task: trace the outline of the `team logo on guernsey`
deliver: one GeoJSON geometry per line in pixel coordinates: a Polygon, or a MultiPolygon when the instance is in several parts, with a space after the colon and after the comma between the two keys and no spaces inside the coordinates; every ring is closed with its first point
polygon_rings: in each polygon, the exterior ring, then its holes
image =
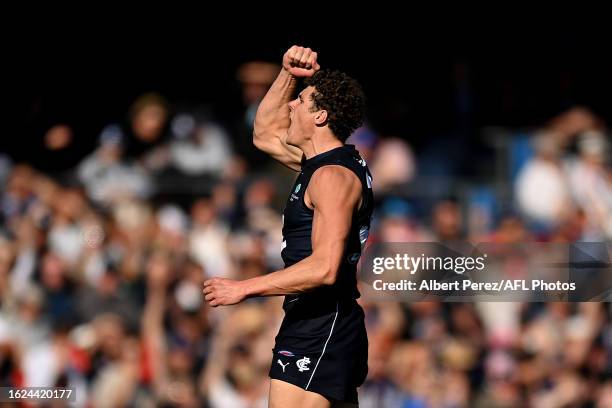
{"type": "Polygon", "coordinates": [[[296,364],[300,372],[307,371],[309,370],[309,367],[306,366],[311,362],[309,358],[308,357],[304,357],[301,359],[296,361],[296,364]]]}
{"type": "Polygon", "coordinates": [[[352,264],[356,264],[360,257],[360,253],[354,253],[347,257],[349,263],[352,264]]]}
{"type": "Polygon", "coordinates": [[[298,199],[298,196],[296,194],[300,191],[301,185],[301,183],[297,185],[294,191],[294,193],[292,193],[289,201],[291,201],[291,202],[298,199]]]}
{"type": "Polygon", "coordinates": [[[279,354],[289,357],[294,357],[295,355],[295,354],[289,351],[285,350],[282,350],[278,352],[279,354]]]}

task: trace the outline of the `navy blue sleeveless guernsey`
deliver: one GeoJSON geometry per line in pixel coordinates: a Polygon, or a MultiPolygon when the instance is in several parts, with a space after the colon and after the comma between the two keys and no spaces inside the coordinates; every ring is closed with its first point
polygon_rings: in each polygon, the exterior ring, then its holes
{"type": "MultiPolygon", "coordinates": [[[[360,256],[362,248],[368,236],[373,208],[372,178],[366,163],[361,157],[353,145],[344,145],[322,153],[302,162],[301,171],[292,188],[283,213],[283,247],[281,255],[286,267],[290,266],[312,254],[311,236],[314,211],[306,206],[304,199],[304,194],[314,172],[322,166],[335,165],[346,167],[356,174],[362,185],[362,201],[360,206],[353,214],[352,223],[335,285],[317,288],[312,291],[299,295],[300,304],[312,299],[319,303],[335,304],[335,300],[347,300],[359,298],[359,293],[356,286],[356,266],[360,256]]],[[[291,302],[295,301],[296,296],[286,296],[284,308],[291,302]]],[[[345,197],[337,197],[339,201],[345,197]]]]}

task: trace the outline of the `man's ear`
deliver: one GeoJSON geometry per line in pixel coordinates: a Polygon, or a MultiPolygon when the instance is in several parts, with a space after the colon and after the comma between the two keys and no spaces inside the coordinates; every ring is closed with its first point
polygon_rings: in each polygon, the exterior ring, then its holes
{"type": "Polygon", "coordinates": [[[316,115],[315,118],[315,125],[318,126],[323,126],[327,125],[328,115],[326,110],[319,110],[316,115]]]}

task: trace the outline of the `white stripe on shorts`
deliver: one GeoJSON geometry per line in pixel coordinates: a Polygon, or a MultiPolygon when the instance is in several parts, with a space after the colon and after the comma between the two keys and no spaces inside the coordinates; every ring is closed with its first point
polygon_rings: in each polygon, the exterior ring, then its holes
{"type": "Polygon", "coordinates": [[[338,315],[338,303],[337,301],[336,308],[336,313],[333,321],[332,324],[329,335],[324,345],[321,355],[318,360],[314,368],[310,378],[304,390],[308,390],[308,388],[315,373],[320,361],[324,354],[326,349],[326,347],[332,335],[334,326],[338,315]]]}

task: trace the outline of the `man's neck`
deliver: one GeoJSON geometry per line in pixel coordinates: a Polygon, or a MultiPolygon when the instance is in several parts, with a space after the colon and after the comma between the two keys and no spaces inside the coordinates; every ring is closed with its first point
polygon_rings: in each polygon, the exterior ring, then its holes
{"type": "Polygon", "coordinates": [[[323,137],[314,137],[307,141],[305,145],[300,147],[304,154],[307,160],[317,155],[333,149],[344,145],[345,144],[332,135],[326,135],[323,137]]]}

